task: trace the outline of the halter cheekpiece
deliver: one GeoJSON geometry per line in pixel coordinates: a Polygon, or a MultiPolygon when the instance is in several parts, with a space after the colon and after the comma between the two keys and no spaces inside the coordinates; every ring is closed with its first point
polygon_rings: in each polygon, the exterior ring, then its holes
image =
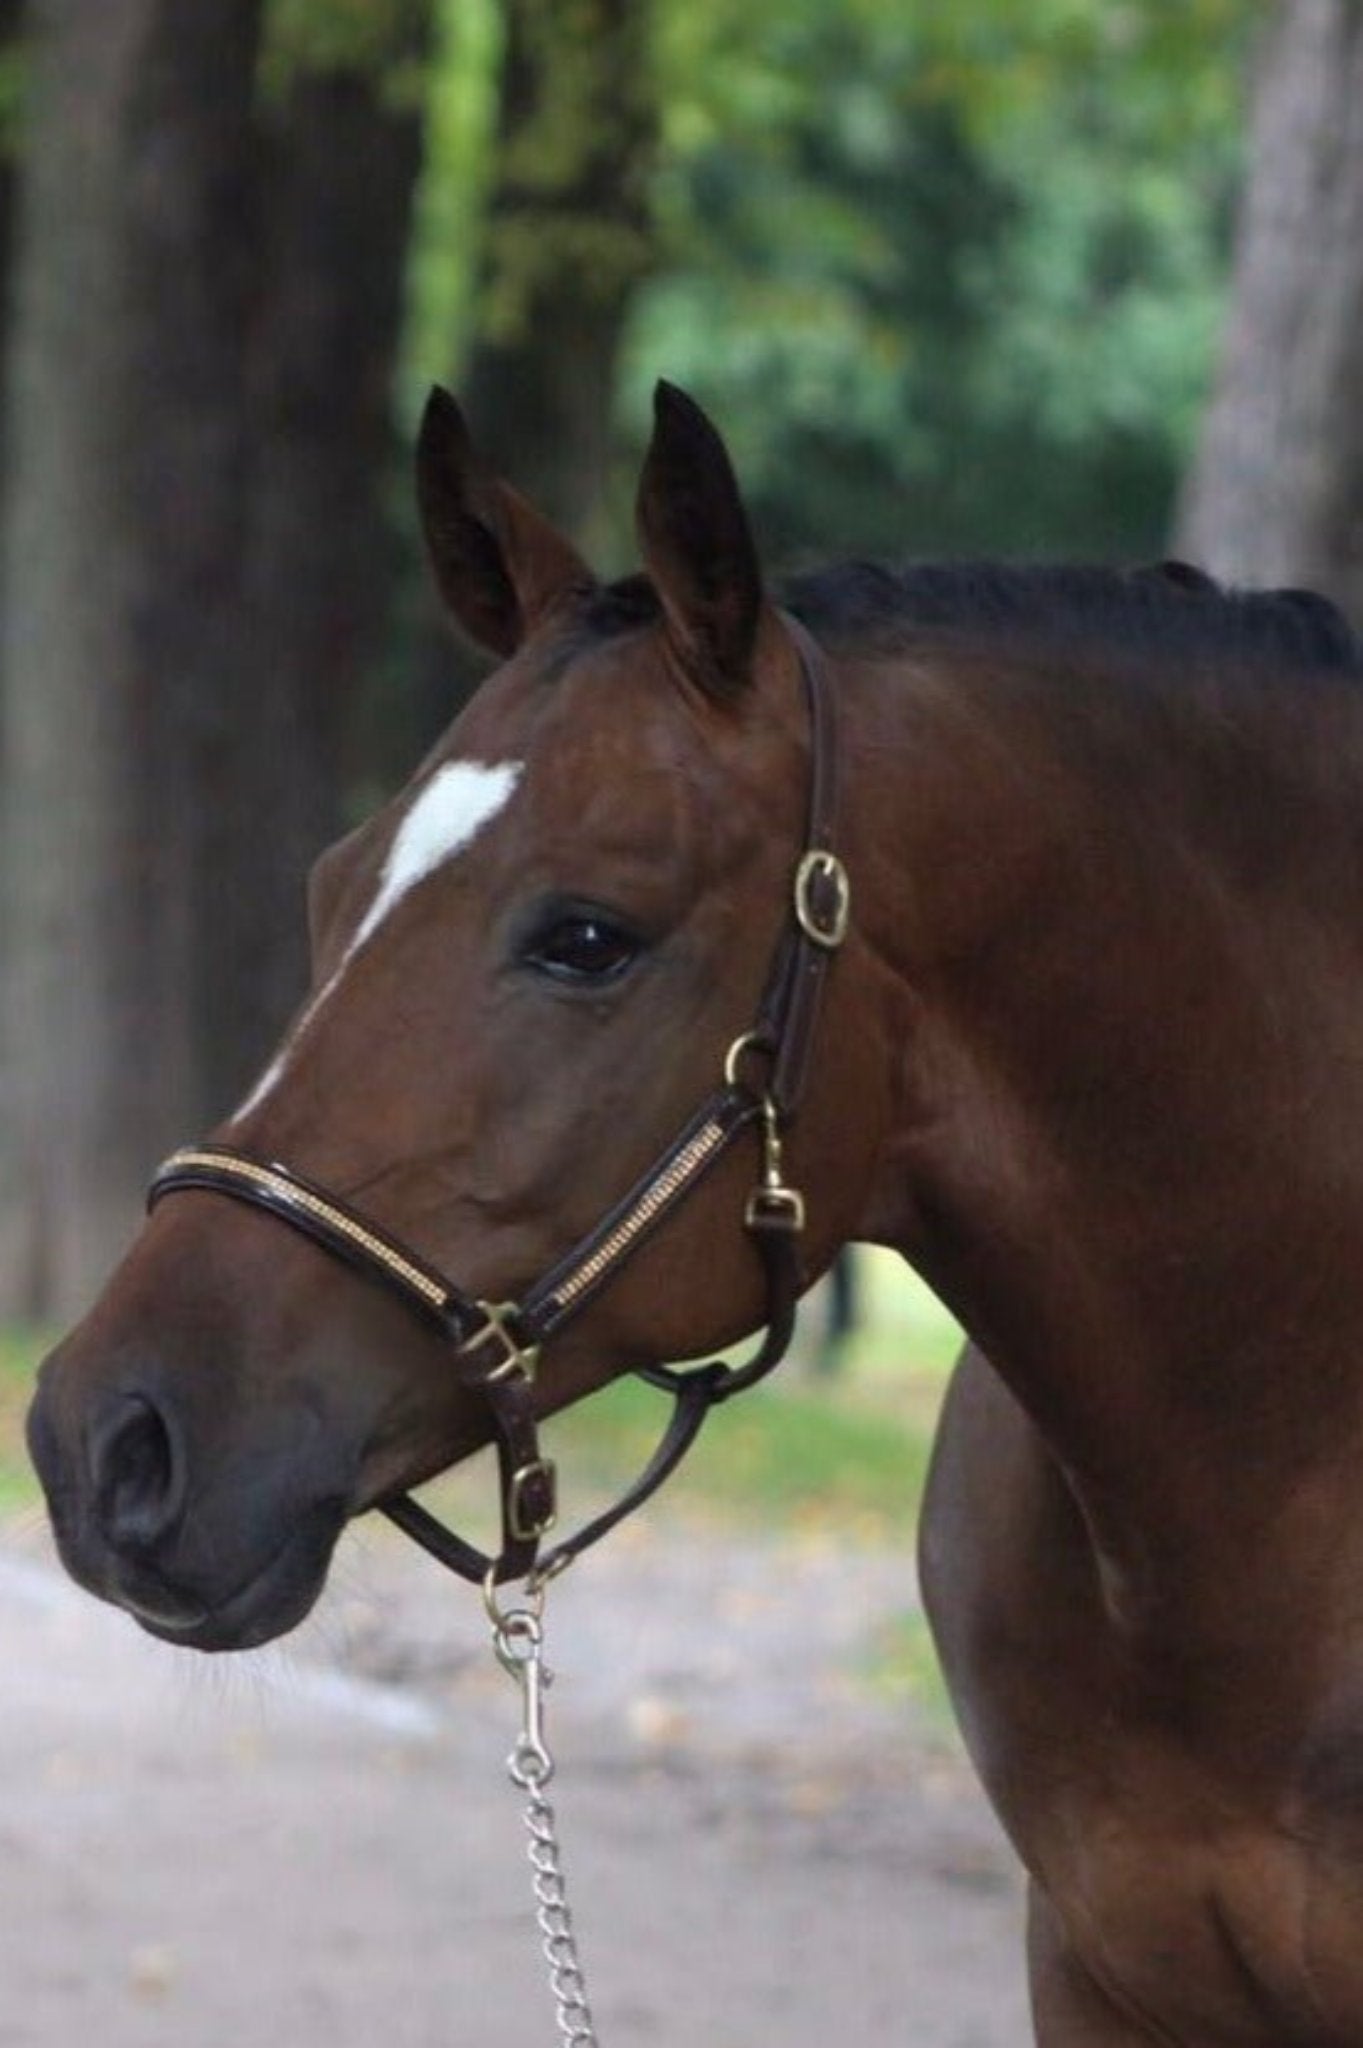
{"type": "Polygon", "coordinates": [[[756,1383],[782,1359],[790,1342],[801,1281],[799,1238],[804,1225],[804,1199],[783,1177],[782,1136],[803,1094],[819,1000],[830,961],[849,929],[850,888],[835,846],[838,771],[834,711],[818,648],[798,620],[783,619],[798,651],[809,721],[810,772],[806,838],[792,879],[790,911],[754,1024],[731,1045],[719,1085],[660,1156],[586,1237],[512,1302],[473,1298],[410,1247],[334,1194],[278,1163],[214,1142],[180,1149],[163,1162],[149,1186],[148,1208],[173,1193],[197,1189],[229,1196],[275,1216],[363,1274],[383,1283],[446,1336],[462,1381],[488,1406],[499,1460],[502,1549],[487,1556],[405,1494],[381,1504],[385,1514],[438,1559],[466,1579],[493,1584],[526,1577],[542,1585],[648,1498],[676,1468],[712,1408],[756,1383]],[[540,1552],[557,1514],[555,1467],[540,1450],[533,1392],[542,1349],[656,1231],[740,1135],[753,1129],[760,1140],[761,1172],[745,1206],[744,1222],[764,1262],[768,1324],[757,1354],[740,1368],[715,1362],[681,1371],[659,1365],[637,1368],[639,1376],[673,1396],[672,1415],[649,1465],[620,1499],[570,1536],[540,1552]]]}

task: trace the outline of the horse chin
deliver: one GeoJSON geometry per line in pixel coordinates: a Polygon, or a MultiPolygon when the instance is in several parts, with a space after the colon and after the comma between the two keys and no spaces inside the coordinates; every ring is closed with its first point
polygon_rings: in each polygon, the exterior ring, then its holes
{"type": "Polygon", "coordinates": [[[216,1652],[252,1649],[289,1633],[308,1615],[323,1589],[337,1537],[347,1517],[343,1502],[326,1502],[312,1507],[247,1578],[225,1592],[191,1581],[184,1582],[129,1564],[119,1564],[96,1584],[75,1558],[66,1560],[73,1574],[101,1597],[127,1612],[147,1634],[176,1647],[216,1652]]]}

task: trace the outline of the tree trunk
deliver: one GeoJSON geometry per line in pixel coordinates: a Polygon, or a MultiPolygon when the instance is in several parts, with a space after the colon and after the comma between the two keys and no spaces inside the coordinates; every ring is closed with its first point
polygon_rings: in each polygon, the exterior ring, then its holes
{"type": "MultiPolygon", "coordinates": [[[[650,0],[502,0],[505,36],[484,251],[476,297],[474,345],[458,384],[479,440],[494,465],[572,538],[595,565],[612,566],[612,418],[619,354],[632,297],[655,260],[648,193],[660,128],[652,62],[650,0]]],[[[424,583],[411,612],[408,707],[415,752],[432,742],[486,665],[452,642],[447,620],[424,583]]]]}
{"type": "Polygon", "coordinates": [[[1264,43],[1254,99],[1249,173],[1238,233],[1234,284],[1217,387],[1184,497],[1177,537],[1178,549],[1237,583],[1309,585],[1335,598],[1363,625],[1363,149],[1363,7],[1358,0],[1283,0],[1264,43]]]}
{"type": "MultiPolygon", "coordinates": [[[[383,74],[356,68],[299,73],[280,110],[267,179],[269,289],[255,347],[249,436],[253,453],[240,660],[220,817],[226,837],[217,871],[223,879],[208,921],[215,934],[216,987],[203,1021],[206,1093],[219,1110],[240,1095],[306,984],[307,950],[303,881],[312,859],[341,826],[345,744],[356,702],[377,663],[392,570],[384,494],[392,452],[390,397],[401,324],[404,260],[422,140],[420,106],[386,92],[383,74]]],[[[393,61],[416,68],[424,23],[409,12],[393,61]]]]}
{"type": "MultiPolygon", "coordinates": [[[[0,123],[0,350],[9,334],[12,305],[15,212],[24,125],[20,107],[9,107],[0,123]]],[[[26,0],[0,0],[0,67],[8,68],[12,74],[22,65],[27,11],[26,0]]],[[[0,477],[4,471],[4,421],[0,407],[0,477]]]]}
{"type": "Polygon", "coordinates": [[[229,628],[238,598],[244,452],[237,394],[251,305],[249,112],[259,30],[259,0],[37,0],[33,13],[32,126],[26,166],[10,367],[0,755],[0,1126],[0,1296],[9,1312],[45,1313],[85,1297],[135,1215],[137,1185],[161,1148],[196,1125],[201,1104],[192,1027],[212,936],[199,926],[211,837],[204,808],[230,720],[229,628]]]}
{"type": "MultiPolygon", "coordinates": [[[[419,111],[394,99],[368,14],[363,62],[295,75],[268,131],[257,115],[262,0],[36,0],[36,48],[10,388],[15,426],[7,473],[0,743],[0,1311],[63,1316],[90,1294],[136,1218],[144,1175],[161,1152],[227,1111],[304,988],[303,872],[338,820],[338,737],[373,647],[385,566],[380,506],[407,219],[419,152],[419,111]]],[[[415,57],[426,8],[397,9],[398,62],[415,57]]]]}
{"type": "Polygon", "coordinates": [[[602,546],[611,448],[611,417],[618,353],[632,294],[652,264],[647,191],[659,127],[649,46],[650,8],[638,0],[508,0],[497,145],[475,353],[464,383],[470,411],[498,467],[589,551],[602,546]]]}

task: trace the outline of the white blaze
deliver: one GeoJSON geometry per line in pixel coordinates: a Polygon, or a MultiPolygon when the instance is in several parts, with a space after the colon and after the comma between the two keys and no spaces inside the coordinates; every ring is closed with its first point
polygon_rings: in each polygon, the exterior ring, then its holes
{"type": "Polygon", "coordinates": [[[414,885],[462,852],[510,799],[523,768],[521,762],[489,766],[468,762],[449,762],[437,770],[412,803],[395,832],[374,897],[331,977],[305,1008],[288,1040],[235,1114],[240,1118],[256,1108],[276,1085],[305,1030],[334,991],[351,960],[414,885]]]}
{"type": "Polygon", "coordinates": [[[475,763],[451,762],[441,767],[415,799],[394,836],[375,897],[349,944],[342,967],[366,940],[400,900],[420,880],[460,852],[506,804],[521,773],[521,763],[510,763],[487,767],[475,763]]]}

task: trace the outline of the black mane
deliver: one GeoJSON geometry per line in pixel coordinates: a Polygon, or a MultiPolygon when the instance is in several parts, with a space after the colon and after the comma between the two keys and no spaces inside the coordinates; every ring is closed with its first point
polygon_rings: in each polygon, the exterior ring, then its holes
{"type": "MultiPolygon", "coordinates": [[[[1334,604],[1309,590],[1229,590],[1185,563],[1167,562],[1133,570],[1067,565],[1012,565],[986,562],[918,563],[896,568],[868,561],[851,561],[796,574],[779,591],[780,600],[819,638],[844,651],[898,652],[924,636],[1019,640],[1037,648],[1113,652],[1181,664],[1221,660],[1363,676],[1363,646],[1334,604]]],[[[646,577],[635,576],[594,591],[575,622],[583,641],[615,637],[656,621],[659,603],[646,577]]]]}
{"type": "Polygon", "coordinates": [[[1238,661],[1271,662],[1299,669],[1363,671],[1363,648],[1334,604],[1309,590],[1226,590],[1206,574],[1177,561],[1127,571],[1093,566],[1021,566],[974,562],[916,564],[894,570],[865,561],[816,570],[792,580],[785,602],[811,629],[839,645],[892,650],[924,632],[1023,639],[1034,645],[1114,649],[1176,661],[1230,656],[1238,661]]]}

